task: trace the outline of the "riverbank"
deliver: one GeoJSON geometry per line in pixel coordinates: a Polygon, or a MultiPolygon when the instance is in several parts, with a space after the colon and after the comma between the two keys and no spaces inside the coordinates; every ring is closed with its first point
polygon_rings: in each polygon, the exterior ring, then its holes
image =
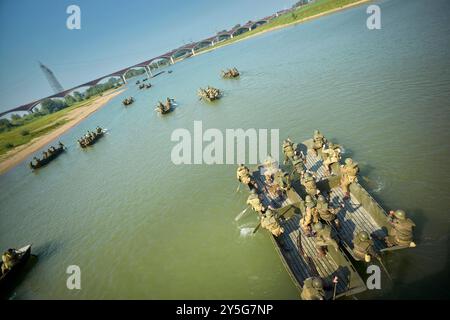
{"type": "Polygon", "coordinates": [[[43,134],[24,144],[20,145],[0,156],[0,174],[4,173],[18,164],[43,147],[55,140],[67,131],[98,110],[115,97],[124,91],[126,89],[117,89],[112,91],[104,93],[103,95],[95,98],[78,106],[68,108],[52,114],[52,121],[37,129],[35,129],[43,133],[43,134]]]}
{"type": "Polygon", "coordinates": [[[209,52],[228,45],[270,32],[309,21],[327,15],[366,3],[373,0],[341,0],[342,4],[340,4],[336,1],[327,0],[321,2],[319,1],[299,8],[289,13],[282,15],[267,23],[255,29],[229,39],[223,41],[216,45],[202,49],[201,49],[194,54],[198,55],[209,52]],[[320,10],[320,6],[324,8],[322,12],[316,13],[315,12],[320,10]],[[327,6],[334,6],[337,6],[327,9],[327,6]],[[319,7],[318,9],[313,6],[315,6],[319,7]],[[349,2],[351,3],[344,3],[349,2]],[[288,21],[293,20],[295,21],[288,21]]]}

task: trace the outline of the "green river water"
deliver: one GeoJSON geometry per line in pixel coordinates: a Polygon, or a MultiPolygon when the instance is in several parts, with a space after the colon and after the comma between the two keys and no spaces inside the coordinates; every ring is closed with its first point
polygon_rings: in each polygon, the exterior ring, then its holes
{"type": "Polygon", "coordinates": [[[43,170],[33,173],[24,162],[0,177],[0,250],[31,243],[38,259],[12,291],[11,299],[299,299],[298,294],[265,231],[249,237],[245,231],[257,224],[256,214],[248,214],[238,223],[233,219],[245,206],[247,191],[236,192],[235,165],[173,165],[170,156],[174,143],[169,138],[175,128],[193,129],[193,121],[200,120],[206,128],[278,128],[281,140],[288,136],[298,142],[309,138],[317,127],[330,139],[344,145],[346,152],[360,163],[365,186],[386,210],[404,208],[417,225],[415,232],[417,248],[388,254],[385,262],[394,279],[393,283],[383,282],[382,290],[371,290],[359,295],[359,299],[448,298],[449,274],[449,187],[450,129],[450,1],[387,0],[375,2],[381,7],[382,29],[371,31],[366,28],[366,4],[302,24],[272,32],[185,60],[170,67],[172,71],[151,79],[152,89],[139,91],[131,78],[127,90],[90,117],[60,137],[69,150],[43,170]],[[75,143],[77,137],[98,125],[108,128],[109,133],[89,150],[81,150],[75,143]],[[209,84],[224,90],[224,98],[212,105],[197,100],[196,89],[209,84]],[[153,112],[156,102],[168,96],[175,98],[179,105],[172,114],[162,117],[153,112]],[[70,264],[81,267],[81,290],[68,290],[66,269],[70,264]],[[221,80],[219,70],[235,66],[242,72],[239,80],[221,80]],[[122,107],[121,100],[131,94],[137,101],[129,108],[122,107]]]}

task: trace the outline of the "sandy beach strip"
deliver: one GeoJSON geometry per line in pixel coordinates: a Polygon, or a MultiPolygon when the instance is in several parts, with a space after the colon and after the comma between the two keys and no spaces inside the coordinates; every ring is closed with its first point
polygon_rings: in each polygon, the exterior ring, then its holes
{"type": "Polygon", "coordinates": [[[249,39],[253,37],[259,36],[266,33],[291,26],[299,24],[327,15],[343,10],[369,2],[374,0],[362,0],[337,8],[327,11],[295,21],[286,24],[280,25],[275,26],[271,28],[255,33],[229,43],[220,44],[212,48],[206,49],[195,54],[194,56],[209,52],[228,45],[231,45],[235,43],[249,39]]]}
{"type": "Polygon", "coordinates": [[[46,134],[36,138],[25,144],[17,147],[2,156],[0,161],[0,174],[7,172],[7,171],[20,163],[34,153],[43,147],[55,140],[67,131],[101,108],[109,101],[124,91],[126,89],[121,89],[119,90],[110,92],[97,98],[87,105],[79,107],[71,111],[65,116],[59,120],[66,120],[69,121],[54,130],[46,134]]]}

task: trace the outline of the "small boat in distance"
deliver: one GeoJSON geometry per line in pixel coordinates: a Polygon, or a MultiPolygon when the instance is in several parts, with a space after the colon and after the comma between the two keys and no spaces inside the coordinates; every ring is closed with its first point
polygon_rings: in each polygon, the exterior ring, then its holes
{"type": "Polygon", "coordinates": [[[106,130],[103,129],[99,127],[97,127],[95,131],[96,132],[92,132],[88,131],[86,135],[77,141],[82,148],[85,148],[92,145],[98,141],[101,137],[103,137],[106,131],[106,130]]]}
{"type": "Polygon", "coordinates": [[[240,75],[239,71],[234,67],[235,68],[229,69],[228,69],[225,71],[222,70],[222,77],[226,79],[235,78],[239,77],[240,75]]]}
{"type": "Polygon", "coordinates": [[[134,102],[134,98],[132,97],[127,97],[129,98],[125,98],[122,102],[124,106],[126,106],[130,105],[134,102]]]}

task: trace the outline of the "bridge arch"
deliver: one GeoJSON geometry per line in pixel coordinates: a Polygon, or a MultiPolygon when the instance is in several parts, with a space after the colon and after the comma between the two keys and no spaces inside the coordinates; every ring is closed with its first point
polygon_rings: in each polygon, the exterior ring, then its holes
{"type": "Polygon", "coordinates": [[[175,59],[188,57],[194,54],[195,52],[193,48],[191,47],[184,47],[186,48],[181,48],[176,50],[172,55],[172,58],[175,59]]]}
{"type": "Polygon", "coordinates": [[[128,75],[130,71],[135,70],[143,69],[144,71],[141,75],[148,72],[146,66],[134,66],[136,67],[131,67],[127,69],[127,70],[123,72],[122,76],[126,79],[132,78],[134,76],[127,77],[127,75],[128,75]]]}
{"type": "Polygon", "coordinates": [[[152,70],[153,69],[157,69],[171,64],[171,59],[172,58],[163,56],[151,60],[147,66],[152,70]]]}
{"type": "Polygon", "coordinates": [[[217,42],[218,42],[224,41],[231,38],[232,37],[231,34],[227,33],[225,33],[217,35],[216,40],[217,38],[217,42]]]}
{"type": "Polygon", "coordinates": [[[204,40],[199,42],[193,47],[194,51],[197,50],[211,46],[214,44],[214,40],[204,40]]]}
{"type": "Polygon", "coordinates": [[[251,27],[243,26],[241,27],[240,27],[236,29],[232,32],[233,37],[247,32],[251,30],[251,27]]]}
{"type": "Polygon", "coordinates": [[[251,28],[251,30],[255,29],[260,26],[265,24],[269,21],[267,20],[259,20],[252,24],[250,28],[251,28]]]}

